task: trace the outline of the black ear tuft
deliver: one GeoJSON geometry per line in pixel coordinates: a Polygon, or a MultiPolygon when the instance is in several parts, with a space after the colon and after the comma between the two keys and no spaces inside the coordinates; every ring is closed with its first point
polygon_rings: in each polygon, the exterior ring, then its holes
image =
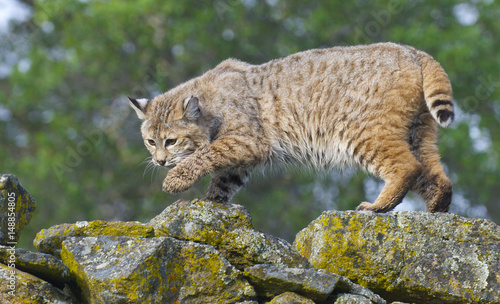
{"type": "Polygon", "coordinates": [[[145,111],[146,113],[146,109],[149,103],[149,100],[147,99],[136,99],[129,97],[128,98],[132,107],[136,112],[139,118],[140,119],[144,120],[146,118],[145,111]]]}

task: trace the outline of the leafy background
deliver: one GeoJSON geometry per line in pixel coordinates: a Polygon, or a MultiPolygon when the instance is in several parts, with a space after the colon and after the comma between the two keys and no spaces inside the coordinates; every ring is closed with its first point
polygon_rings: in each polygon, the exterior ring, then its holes
{"type": "MultiPolygon", "coordinates": [[[[58,0],[49,1],[25,0],[21,2],[25,17],[10,22],[8,29],[0,33],[0,172],[14,174],[37,201],[37,210],[31,223],[25,229],[19,245],[29,248],[36,232],[55,224],[80,220],[130,220],[147,221],[179,198],[190,199],[203,196],[208,182],[208,176],[185,194],[174,196],[160,192],[165,171],[147,170],[145,160],[149,155],[143,146],[139,130],[140,123],[127,104],[126,96],[152,97],[204,72],[230,56],[257,64],[305,49],[389,41],[411,45],[428,52],[440,62],[448,73],[453,85],[457,119],[452,128],[440,129],[440,151],[448,173],[454,184],[454,197],[451,211],[465,216],[490,218],[500,224],[498,153],[500,149],[500,21],[500,3],[492,0],[458,1],[404,0],[376,1],[220,0],[212,1],[94,0],[80,1],[58,0]]],[[[292,241],[295,234],[323,211],[329,209],[348,210],[365,200],[373,201],[383,185],[380,180],[353,169],[315,173],[304,168],[292,167],[287,170],[254,173],[250,184],[235,197],[234,202],[245,205],[252,214],[256,228],[292,241]]],[[[398,210],[423,210],[425,206],[420,198],[410,194],[398,210]]]]}

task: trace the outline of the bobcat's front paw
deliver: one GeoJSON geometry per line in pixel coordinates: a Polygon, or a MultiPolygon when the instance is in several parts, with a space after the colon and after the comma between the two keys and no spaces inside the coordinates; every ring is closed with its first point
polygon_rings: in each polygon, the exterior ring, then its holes
{"type": "Polygon", "coordinates": [[[374,211],[373,206],[373,204],[366,202],[362,202],[356,209],[356,211],[374,211]]]}
{"type": "Polygon", "coordinates": [[[162,190],[173,194],[185,191],[189,189],[196,181],[188,172],[181,168],[174,167],[174,168],[170,170],[163,182],[162,186],[162,190]]]}
{"type": "Polygon", "coordinates": [[[363,202],[355,209],[358,211],[370,211],[378,213],[384,213],[389,211],[393,209],[388,205],[372,204],[367,202],[363,202]]]}

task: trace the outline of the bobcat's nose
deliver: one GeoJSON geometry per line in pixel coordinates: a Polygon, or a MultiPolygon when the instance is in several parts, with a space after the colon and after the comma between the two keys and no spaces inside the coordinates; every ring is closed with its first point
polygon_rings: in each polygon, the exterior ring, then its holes
{"type": "Polygon", "coordinates": [[[164,166],[166,162],[163,160],[157,160],[157,163],[162,166],[164,166]]]}

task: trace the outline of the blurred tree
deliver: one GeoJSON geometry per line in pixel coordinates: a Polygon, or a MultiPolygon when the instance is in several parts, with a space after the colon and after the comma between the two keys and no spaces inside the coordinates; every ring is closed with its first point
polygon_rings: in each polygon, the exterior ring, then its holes
{"type": "MultiPolygon", "coordinates": [[[[147,221],[176,199],[201,197],[206,189],[207,178],[182,196],[171,196],[160,191],[164,171],[145,171],[148,154],[142,144],[138,120],[128,107],[126,96],[151,97],[204,72],[226,58],[233,57],[253,63],[259,63],[305,49],[386,41],[408,44],[428,52],[440,61],[452,80],[457,108],[457,121],[452,128],[441,130],[441,151],[454,185],[455,196],[452,211],[463,215],[489,217],[500,223],[497,191],[499,182],[498,155],[500,148],[500,55],[497,51],[500,47],[500,5],[494,1],[412,1],[408,0],[374,1],[289,1],[275,0],[157,1],[147,0],[125,1],[114,0],[104,1],[35,0],[25,2],[31,9],[31,19],[19,24],[12,24],[9,32],[0,37],[0,63],[11,68],[0,80],[0,155],[2,172],[15,174],[37,200],[38,207],[32,222],[25,230],[21,245],[27,248],[37,231],[57,223],[99,219],[147,221]]],[[[356,171],[313,173],[310,169],[292,168],[291,170],[262,174],[257,172],[248,187],[233,200],[249,207],[257,228],[291,240],[296,232],[326,209],[353,209],[360,201],[376,197],[381,182],[356,171]]],[[[423,203],[410,197],[403,208],[423,209],[423,203]]]]}

